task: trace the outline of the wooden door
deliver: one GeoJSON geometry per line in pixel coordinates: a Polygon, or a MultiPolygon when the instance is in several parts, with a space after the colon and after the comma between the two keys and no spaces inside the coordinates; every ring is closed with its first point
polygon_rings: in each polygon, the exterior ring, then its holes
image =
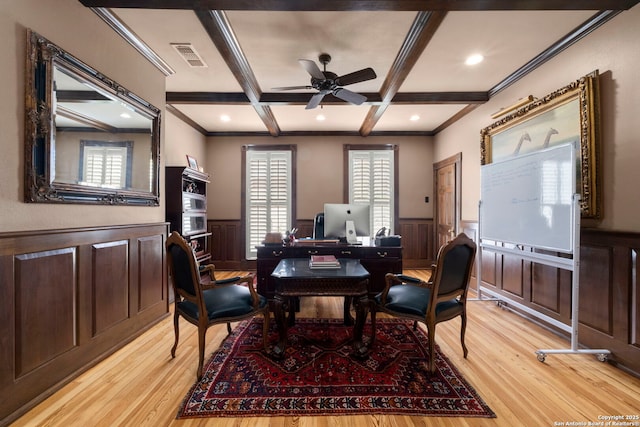
{"type": "Polygon", "coordinates": [[[434,194],[436,194],[435,217],[435,226],[436,230],[435,235],[436,242],[435,243],[436,253],[439,248],[454,238],[458,233],[458,224],[460,217],[460,192],[461,184],[460,180],[461,160],[461,153],[434,164],[434,194]]]}

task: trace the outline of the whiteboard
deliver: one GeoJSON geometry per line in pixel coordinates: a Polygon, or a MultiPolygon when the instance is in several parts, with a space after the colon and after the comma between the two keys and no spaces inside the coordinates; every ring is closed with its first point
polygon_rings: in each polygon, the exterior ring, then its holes
{"type": "Polygon", "coordinates": [[[480,225],[479,234],[482,239],[522,245],[568,253],[573,252],[574,216],[572,207],[576,186],[576,157],[574,145],[570,143],[481,166],[481,184],[480,225]]]}

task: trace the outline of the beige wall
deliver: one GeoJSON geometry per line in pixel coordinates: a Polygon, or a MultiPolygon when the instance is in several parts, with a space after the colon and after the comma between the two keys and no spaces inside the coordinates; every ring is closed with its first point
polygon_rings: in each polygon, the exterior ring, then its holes
{"type": "Polygon", "coordinates": [[[27,27],[32,29],[75,56],[159,108],[164,109],[165,85],[165,76],[145,59],[89,9],[76,0],[3,0],[0,4],[0,59],[0,80],[4,83],[6,92],[0,107],[0,146],[4,160],[0,169],[0,232],[92,226],[144,223],[164,221],[164,203],[157,207],[95,206],[37,204],[23,203],[24,183],[24,85],[27,27]]]}
{"type": "Polygon", "coordinates": [[[165,112],[165,138],[166,143],[165,150],[165,162],[166,166],[187,166],[186,155],[190,155],[197,160],[199,166],[208,171],[207,165],[206,146],[206,137],[169,112],[165,112]]]}
{"type": "Polygon", "coordinates": [[[640,88],[638,74],[640,67],[640,49],[638,45],[640,37],[640,4],[629,11],[623,12],[600,28],[504,91],[435,137],[434,157],[438,161],[461,151],[463,155],[462,176],[462,219],[477,220],[480,188],[480,130],[494,122],[489,116],[501,108],[531,94],[540,98],[597,69],[600,73],[601,103],[601,127],[604,216],[598,227],[609,229],[632,231],[640,231],[640,192],[637,187],[640,182],[640,140],[637,123],[640,116],[640,88]]]}
{"type": "Polygon", "coordinates": [[[208,218],[213,219],[239,219],[241,215],[241,149],[243,145],[276,144],[288,144],[297,145],[297,219],[312,219],[316,213],[322,211],[325,202],[343,202],[343,144],[397,144],[399,148],[399,214],[401,218],[432,218],[433,164],[432,142],[430,137],[298,137],[210,137],[207,142],[207,158],[208,172],[213,175],[209,190],[208,218]],[[430,197],[430,203],[426,204],[424,200],[425,195],[430,197]]]}

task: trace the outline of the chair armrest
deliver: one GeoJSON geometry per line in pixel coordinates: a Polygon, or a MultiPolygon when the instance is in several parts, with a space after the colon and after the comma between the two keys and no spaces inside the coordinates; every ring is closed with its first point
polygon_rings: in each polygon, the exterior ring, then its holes
{"type": "Polygon", "coordinates": [[[403,283],[402,279],[398,276],[403,276],[401,275],[390,273],[385,274],[385,287],[381,293],[380,304],[385,305],[389,289],[393,286],[403,283]]]}

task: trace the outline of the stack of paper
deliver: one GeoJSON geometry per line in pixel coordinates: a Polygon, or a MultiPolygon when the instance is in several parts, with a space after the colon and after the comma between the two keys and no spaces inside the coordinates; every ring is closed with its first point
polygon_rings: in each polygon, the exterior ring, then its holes
{"type": "Polygon", "coordinates": [[[309,263],[310,268],[340,268],[340,262],[336,259],[334,255],[311,255],[309,263]]]}

